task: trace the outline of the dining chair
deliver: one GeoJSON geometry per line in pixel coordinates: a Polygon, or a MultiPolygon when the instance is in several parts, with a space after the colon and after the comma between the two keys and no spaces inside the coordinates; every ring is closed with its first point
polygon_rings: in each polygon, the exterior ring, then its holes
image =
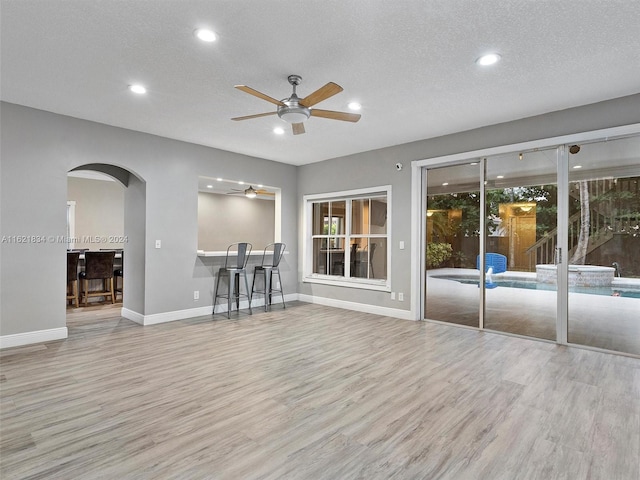
{"type": "Polygon", "coordinates": [[[84,301],[84,305],[87,306],[89,297],[99,296],[106,297],[111,296],[112,303],[115,303],[115,297],[113,285],[114,271],[113,267],[115,255],[115,251],[88,251],[84,253],[85,259],[85,269],[79,275],[81,282],[82,294],[84,301]],[[103,289],[98,291],[89,291],[89,280],[103,280],[103,289]]]}
{"type": "Polygon", "coordinates": [[[120,266],[116,266],[114,270],[114,292],[116,299],[119,293],[123,298],[124,286],[124,250],[119,250],[120,255],[121,259],[120,266]],[[120,285],[118,287],[118,278],[121,278],[120,285]]]}
{"type": "Polygon", "coordinates": [[[76,251],[67,252],[67,294],[66,299],[71,300],[75,303],[75,307],[79,308],[78,281],[78,268],[80,252],[76,251]]]}

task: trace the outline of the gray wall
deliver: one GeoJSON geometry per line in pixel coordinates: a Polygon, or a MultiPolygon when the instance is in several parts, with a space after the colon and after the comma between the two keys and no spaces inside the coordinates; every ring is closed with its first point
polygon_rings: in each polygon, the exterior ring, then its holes
{"type": "MultiPolygon", "coordinates": [[[[410,215],[411,161],[508,144],[636,123],[640,123],[640,98],[640,94],[623,98],[446,136],[358,154],[296,168],[291,166],[103,125],[5,103],[1,104],[1,145],[0,235],[64,235],[68,170],[89,163],[111,164],[125,168],[137,176],[125,191],[125,232],[139,241],[125,245],[128,280],[125,284],[125,307],[146,315],[211,305],[213,291],[213,274],[219,264],[219,259],[197,257],[197,190],[198,176],[240,179],[282,188],[282,240],[289,246],[281,267],[286,291],[408,310],[410,306],[410,215]],[[392,184],[392,267],[389,272],[393,291],[405,293],[405,302],[391,301],[387,293],[302,283],[298,247],[301,243],[302,195],[360,188],[392,184]],[[404,162],[405,168],[398,173],[395,169],[396,162],[404,162]],[[193,290],[200,290],[200,301],[193,301],[193,290]],[[154,249],[155,239],[162,239],[162,249],[154,249]],[[406,249],[398,250],[399,240],[405,241],[406,249]],[[250,171],[254,178],[245,178],[250,171]]],[[[65,326],[65,244],[46,243],[2,243],[0,250],[1,334],[6,335],[61,327],[65,326]],[[38,301],[33,301],[33,291],[38,291],[38,301]]]]}
{"type": "MultiPolygon", "coordinates": [[[[139,212],[131,205],[133,218],[125,219],[125,234],[144,235],[144,246],[134,254],[125,246],[127,275],[138,280],[125,283],[125,307],[145,315],[176,311],[211,305],[215,262],[197,258],[197,192],[199,176],[239,179],[282,188],[282,238],[291,254],[286,256],[283,267],[283,283],[292,287],[297,283],[297,214],[296,167],[72,118],[2,102],[0,110],[2,126],[0,152],[2,174],[0,195],[1,213],[0,234],[5,235],[25,235],[64,236],[66,227],[67,172],[80,165],[93,163],[115,165],[130,171],[144,183],[131,192],[131,182],[125,193],[125,203],[137,201],[139,212]],[[200,301],[193,301],[193,290],[200,290],[200,301]],[[154,249],[155,239],[162,240],[162,249],[154,249]]],[[[54,242],[36,243],[2,243],[0,278],[2,320],[0,334],[6,335],[66,327],[65,294],[66,244],[54,242]],[[39,292],[35,302],[33,292],[39,292]]]]}
{"type": "Polygon", "coordinates": [[[248,242],[252,244],[254,251],[263,249],[266,245],[275,241],[275,201],[257,198],[251,199],[247,198],[242,195],[230,195],[198,192],[198,249],[209,251],[225,251],[230,244],[238,242],[248,242]]]}
{"type": "MultiPolygon", "coordinates": [[[[392,196],[391,267],[389,271],[392,291],[404,293],[405,302],[391,301],[389,293],[350,288],[344,288],[301,282],[298,286],[298,293],[354,302],[410,310],[411,232],[410,215],[411,161],[431,158],[487,148],[625,125],[640,123],[640,94],[584,106],[440,137],[357,154],[299,167],[298,174],[299,208],[298,212],[300,226],[299,245],[304,241],[301,235],[303,220],[302,198],[304,194],[322,193],[392,184],[392,196]],[[397,162],[404,163],[404,168],[399,172],[394,168],[397,162]],[[405,249],[401,251],[398,247],[400,240],[405,241],[405,249]]],[[[303,261],[300,256],[298,264],[302,270],[303,261]]]]}
{"type": "Polygon", "coordinates": [[[145,311],[145,279],[146,271],[145,267],[147,242],[146,237],[146,183],[131,174],[125,191],[124,230],[128,237],[128,241],[124,244],[123,273],[123,306],[128,309],[140,313],[145,311]]]}

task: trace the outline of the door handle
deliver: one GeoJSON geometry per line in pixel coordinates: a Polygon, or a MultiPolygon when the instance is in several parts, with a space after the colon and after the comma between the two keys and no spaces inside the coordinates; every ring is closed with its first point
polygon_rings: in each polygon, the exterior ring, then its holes
{"type": "Polygon", "coordinates": [[[555,265],[561,264],[562,262],[562,251],[561,247],[555,247],[555,265]]]}

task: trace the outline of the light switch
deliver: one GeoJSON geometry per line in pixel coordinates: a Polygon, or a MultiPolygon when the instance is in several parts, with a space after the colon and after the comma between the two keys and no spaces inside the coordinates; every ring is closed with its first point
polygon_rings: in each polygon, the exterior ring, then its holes
{"type": "Polygon", "coordinates": [[[155,243],[155,247],[156,249],[160,249],[161,247],[161,240],[156,240],[155,243]]]}
{"type": "Polygon", "coordinates": [[[400,241],[399,244],[399,249],[403,250],[405,247],[405,243],[404,241],[400,241]]]}

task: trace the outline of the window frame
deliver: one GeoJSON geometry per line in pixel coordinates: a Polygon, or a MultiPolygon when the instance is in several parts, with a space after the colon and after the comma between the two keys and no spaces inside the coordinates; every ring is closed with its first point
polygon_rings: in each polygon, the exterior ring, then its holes
{"type": "Polygon", "coordinates": [[[75,219],[76,201],[72,200],[68,200],[67,202],[66,221],[67,249],[71,250],[75,249],[75,244],[76,240],[75,235],[75,219]]]}
{"type": "Polygon", "coordinates": [[[392,218],[392,189],[391,184],[373,187],[343,191],[303,195],[304,207],[303,230],[303,272],[302,279],[303,283],[315,283],[335,286],[391,292],[390,274],[391,270],[392,218]],[[313,243],[314,239],[313,230],[313,207],[314,203],[345,201],[345,234],[338,236],[344,239],[345,245],[349,245],[351,237],[380,238],[386,239],[387,246],[386,250],[387,274],[385,279],[374,279],[354,277],[350,277],[350,272],[346,271],[347,276],[342,276],[313,273],[313,243]],[[386,234],[370,234],[364,235],[360,233],[352,234],[351,216],[352,212],[351,200],[373,199],[386,196],[387,213],[386,234]]]}

